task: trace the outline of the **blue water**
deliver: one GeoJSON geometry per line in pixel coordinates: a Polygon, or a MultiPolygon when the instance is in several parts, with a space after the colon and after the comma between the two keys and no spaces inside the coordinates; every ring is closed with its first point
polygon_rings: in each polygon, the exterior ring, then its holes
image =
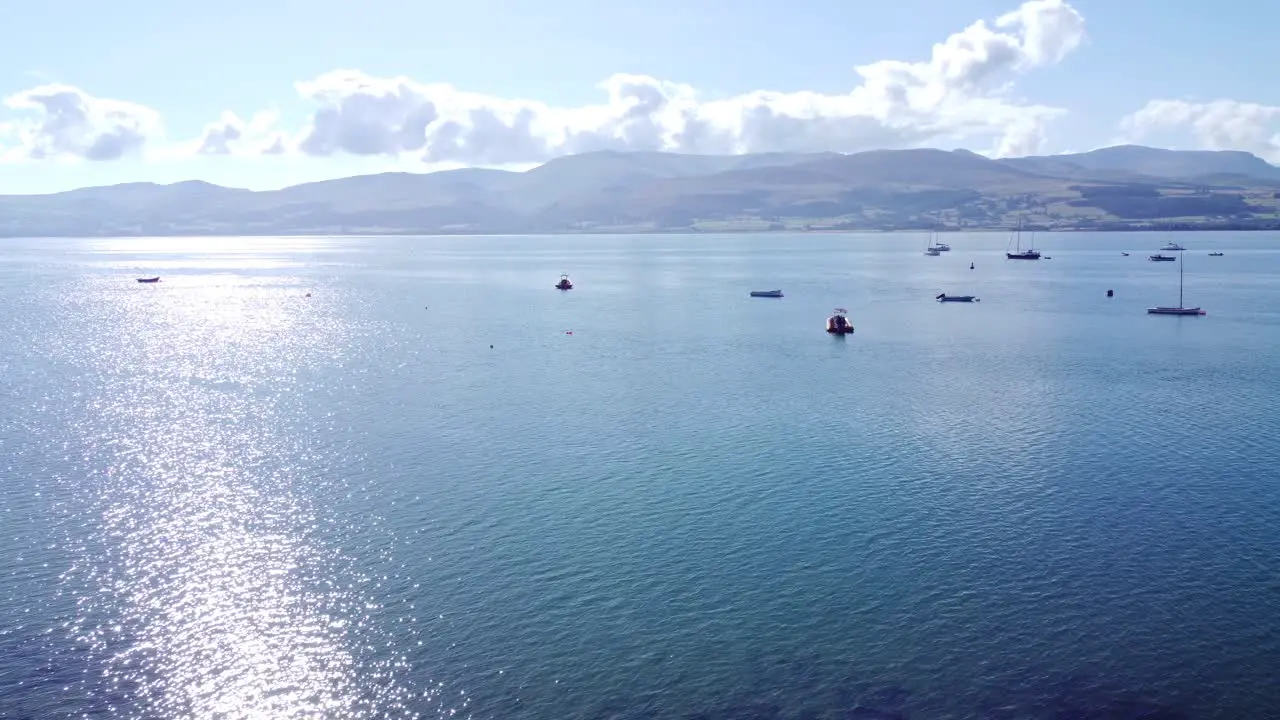
{"type": "Polygon", "coordinates": [[[0,718],[235,718],[1270,718],[1280,706],[1280,297],[1280,236],[1184,233],[1186,304],[1205,307],[1207,317],[1147,317],[1145,306],[1177,303],[1178,263],[1147,263],[1163,236],[1059,234],[1037,238],[1051,261],[1006,262],[1004,235],[951,235],[952,254],[925,258],[922,238],[892,235],[0,240],[0,718]],[[835,306],[848,308],[857,334],[840,339],[821,331],[835,306]],[[941,291],[980,296],[974,305],[933,303],[941,291]],[[750,299],[747,290],[779,287],[785,300],[750,299]],[[566,294],[550,288],[562,271],[578,285],[566,294]]]}

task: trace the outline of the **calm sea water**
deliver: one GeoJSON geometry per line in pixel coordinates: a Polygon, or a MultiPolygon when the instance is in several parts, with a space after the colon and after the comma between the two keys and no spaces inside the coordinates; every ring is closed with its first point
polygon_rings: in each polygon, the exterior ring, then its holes
{"type": "Polygon", "coordinates": [[[1184,233],[1187,304],[1206,307],[1207,317],[1147,317],[1145,306],[1177,303],[1178,263],[1146,262],[1165,236],[1060,234],[1038,238],[1051,261],[1005,262],[1005,235],[952,235],[949,256],[924,257],[922,236],[824,236],[0,240],[0,718],[917,718],[1277,718],[1280,687],[1280,236],[1184,233]],[[858,333],[835,339],[821,330],[832,307],[847,307],[858,333]],[[941,291],[980,296],[975,305],[933,303],[941,291]],[[783,288],[785,300],[749,299],[747,290],[783,288]],[[572,273],[577,290],[551,289],[560,272],[572,273]]]}

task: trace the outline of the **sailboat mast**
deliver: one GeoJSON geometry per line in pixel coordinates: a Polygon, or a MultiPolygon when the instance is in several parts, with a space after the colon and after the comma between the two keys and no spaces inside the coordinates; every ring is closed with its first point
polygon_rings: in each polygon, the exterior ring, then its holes
{"type": "Polygon", "coordinates": [[[1180,252],[1179,263],[1180,278],[1179,291],[1179,308],[1184,307],[1183,302],[1183,273],[1185,254],[1180,252]]]}

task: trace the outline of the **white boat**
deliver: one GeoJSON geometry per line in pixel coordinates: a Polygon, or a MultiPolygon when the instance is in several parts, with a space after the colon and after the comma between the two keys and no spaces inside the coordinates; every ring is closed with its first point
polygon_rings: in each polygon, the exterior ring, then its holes
{"type": "MultiPolygon", "coordinates": [[[[927,250],[935,250],[939,252],[947,252],[951,250],[950,246],[937,240],[937,231],[931,231],[929,236],[930,242],[927,250]]],[[[939,253],[927,253],[934,255],[939,253]]]]}
{"type": "Polygon", "coordinates": [[[934,236],[933,232],[930,232],[927,242],[924,254],[927,256],[939,256],[943,248],[938,245],[934,240],[934,236]]]}
{"type": "Polygon", "coordinates": [[[750,291],[750,297],[775,298],[782,298],[783,294],[781,290],[750,291]]]}
{"type": "Polygon", "coordinates": [[[925,250],[924,254],[928,256],[940,256],[941,252],[938,248],[930,247],[925,250]]]}
{"type": "Polygon", "coordinates": [[[1166,251],[1183,251],[1187,249],[1180,245],[1175,242],[1170,241],[1159,250],[1166,251]]]}
{"type": "Polygon", "coordinates": [[[1205,311],[1198,307],[1192,308],[1183,307],[1183,271],[1185,266],[1185,262],[1179,264],[1179,305],[1176,307],[1165,307],[1161,306],[1153,307],[1147,309],[1147,314],[1166,315],[1193,316],[1206,315],[1205,311]]]}

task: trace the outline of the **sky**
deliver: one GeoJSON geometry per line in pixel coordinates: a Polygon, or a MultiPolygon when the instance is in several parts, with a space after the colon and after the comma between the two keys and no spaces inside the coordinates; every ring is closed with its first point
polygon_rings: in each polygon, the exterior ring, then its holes
{"type": "Polygon", "coordinates": [[[993,157],[1079,152],[1124,142],[1187,149],[1243,149],[1280,164],[1280,85],[1270,79],[1280,60],[1272,29],[1280,25],[1280,3],[1258,0],[1206,3],[1201,0],[785,0],[651,0],[640,4],[587,0],[307,0],[171,0],[46,0],[42,4],[0,0],[6,22],[0,65],[0,194],[29,194],[119,183],[197,180],[261,190],[357,174],[475,166],[523,169],[565,154],[605,149],[713,153],[963,147],[993,157]]]}

